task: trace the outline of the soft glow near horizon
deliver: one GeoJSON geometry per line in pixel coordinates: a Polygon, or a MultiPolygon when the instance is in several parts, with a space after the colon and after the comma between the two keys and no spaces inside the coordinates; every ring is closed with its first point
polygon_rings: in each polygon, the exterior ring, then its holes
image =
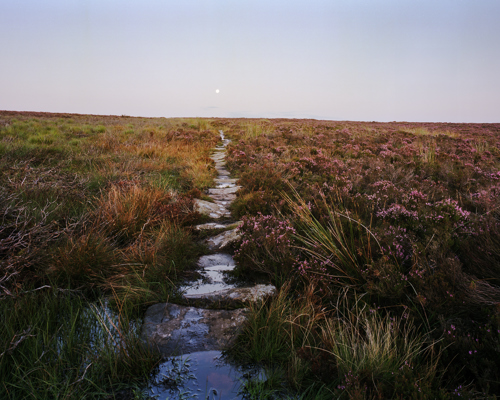
{"type": "Polygon", "coordinates": [[[500,37],[500,0],[424,0],[417,2],[402,0],[318,0],[306,1],[222,0],[66,1],[4,0],[0,5],[0,109],[10,110],[177,117],[280,117],[346,120],[484,122],[500,122],[500,47],[497,42],[500,37]]]}

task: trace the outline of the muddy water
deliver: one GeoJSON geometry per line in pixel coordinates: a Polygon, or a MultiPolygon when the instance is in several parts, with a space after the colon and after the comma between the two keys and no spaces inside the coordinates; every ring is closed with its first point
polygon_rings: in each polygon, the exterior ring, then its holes
{"type": "MultiPolygon", "coordinates": [[[[179,323],[179,328],[167,335],[171,338],[182,335],[183,345],[185,350],[180,352],[182,355],[170,358],[159,366],[159,370],[151,381],[148,387],[149,394],[160,400],[169,399],[242,399],[241,390],[247,380],[264,379],[260,370],[244,370],[225,361],[222,357],[222,353],[218,350],[202,351],[190,351],[191,345],[196,346],[200,343],[194,343],[206,332],[200,332],[208,327],[203,323],[202,310],[193,308],[185,312],[186,317],[179,323]]],[[[208,295],[235,288],[234,284],[230,283],[226,274],[235,268],[235,262],[230,254],[223,252],[218,252],[214,254],[202,256],[198,262],[202,278],[181,288],[187,298],[208,295]]],[[[226,147],[230,142],[220,130],[222,144],[216,147],[211,157],[218,172],[218,176],[215,180],[216,187],[208,190],[208,194],[213,200],[217,208],[208,215],[217,220],[231,217],[228,207],[236,197],[235,193],[239,189],[236,179],[230,178],[230,172],[225,168],[226,147]]],[[[230,223],[218,222],[212,222],[195,227],[199,230],[234,228],[230,223]]],[[[206,239],[210,248],[212,243],[219,243],[221,235],[206,239]]],[[[161,314],[165,312],[160,309],[161,314]]]]}

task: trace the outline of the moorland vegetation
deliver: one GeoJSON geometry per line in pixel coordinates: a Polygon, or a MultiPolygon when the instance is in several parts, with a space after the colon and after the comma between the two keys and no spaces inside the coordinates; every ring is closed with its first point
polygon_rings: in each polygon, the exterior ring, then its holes
{"type": "Polygon", "coordinates": [[[500,124],[433,124],[268,120],[248,121],[225,121],[225,130],[236,139],[229,150],[228,165],[239,177],[242,188],[233,206],[233,213],[243,219],[241,243],[235,255],[241,273],[265,273],[283,292],[254,311],[252,322],[241,338],[241,350],[256,361],[280,365],[287,379],[302,390],[320,383],[326,398],[416,398],[493,397],[500,394],[500,156],[500,124]]]}
{"type": "Polygon", "coordinates": [[[177,295],[176,285],[194,265],[198,255],[204,251],[194,239],[189,226],[202,217],[193,210],[193,198],[202,196],[201,190],[211,183],[216,173],[208,154],[218,140],[218,133],[203,120],[176,120],[75,115],[1,112],[0,120],[0,399],[126,398],[134,391],[138,393],[160,358],[158,354],[144,346],[139,338],[140,326],[136,321],[147,305],[168,300],[177,295]]]}
{"type": "Polygon", "coordinates": [[[252,307],[248,322],[229,354],[243,362],[266,366],[268,379],[247,390],[257,398],[283,398],[285,391],[299,393],[300,398],[388,399],[393,398],[494,398],[500,394],[500,124],[369,123],[304,120],[194,119],[164,119],[0,112],[0,369],[2,398],[110,398],[138,394],[160,357],[139,340],[140,316],[147,305],[177,297],[178,283],[192,272],[197,257],[204,251],[191,227],[204,219],[194,211],[193,204],[213,182],[215,171],[208,155],[217,142],[219,128],[233,140],[228,147],[228,167],[242,186],[232,207],[233,218],[242,219],[242,239],[234,248],[239,276],[264,276],[279,288],[277,295],[252,307]]]}

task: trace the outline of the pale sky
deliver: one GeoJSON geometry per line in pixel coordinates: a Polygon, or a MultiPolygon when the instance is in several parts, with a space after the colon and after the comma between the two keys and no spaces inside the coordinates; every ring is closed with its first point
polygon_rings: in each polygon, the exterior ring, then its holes
{"type": "Polygon", "coordinates": [[[0,110],[109,114],[154,117],[279,117],[371,121],[500,122],[500,0],[124,0],[0,0],[0,110]]]}

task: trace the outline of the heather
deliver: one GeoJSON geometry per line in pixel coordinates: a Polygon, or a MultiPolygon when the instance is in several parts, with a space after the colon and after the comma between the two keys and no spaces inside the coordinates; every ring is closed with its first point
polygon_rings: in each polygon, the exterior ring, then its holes
{"type": "MultiPolygon", "coordinates": [[[[238,175],[242,186],[232,211],[243,218],[242,240],[236,254],[242,273],[263,273],[280,286],[286,276],[296,296],[302,296],[306,287],[314,288],[304,302],[314,296],[325,311],[322,318],[298,324],[308,329],[307,342],[299,346],[290,340],[287,345],[288,354],[312,370],[295,383],[300,387],[318,379],[338,396],[349,398],[393,398],[403,391],[409,397],[493,396],[500,393],[499,288],[500,244],[500,129],[499,124],[442,124],[337,122],[306,120],[229,120],[222,123],[234,139],[228,163],[238,175]],[[361,368],[356,360],[348,369],[345,362],[354,355],[338,355],[340,343],[351,341],[345,348],[359,348],[360,344],[352,345],[354,338],[369,337],[376,327],[390,335],[395,333],[385,328],[389,321],[396,321],[394,329],[404,321],[414,328],[405,330],[408,341],[420,341],[417,361],[394,359],[389,375],[377,373],[374,363],[361,368]],[[375,316],[373,322],[353,322],[350,314],[362,319],[365,312],[375,316]]],[[[280,317],[289,323],[283,333],[291,338],[296,327],[294,318],[280,317]]],[[[255,312],[268,315],[274,309],[272,304],[255,312]]],[[[257,330],[246,338],[259,340],[257,330]]],[[[297,371],[289,373],[289,379],[297,380],[297,371]]]]}

